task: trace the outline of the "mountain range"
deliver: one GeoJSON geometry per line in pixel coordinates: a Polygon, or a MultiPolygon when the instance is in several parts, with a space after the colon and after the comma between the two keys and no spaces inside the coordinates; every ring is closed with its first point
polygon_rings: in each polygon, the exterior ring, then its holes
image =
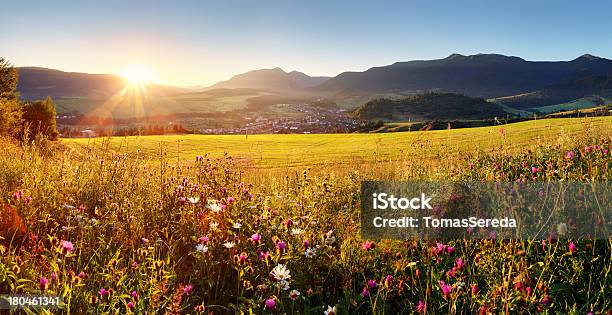
{"type": "MultiPolygon", "coordinates": [[[[394,94],[403,96],[427,92],[445,92],[462,94],[471,97],[499,100],[508,106],[524,109],[561,103],[592,95],[612,97],[612,60],[587,54],[569,61],[528,61],[518,57],[495,54],[484,54],[468,55],[453,54],[443,59],[398,62],[385,66],[374,67],[362,72],[344,72],[334,77],[313,77],[297,71],[286,72],[280,68],[255,70],[234,76],[228,80],[219,82],[207,88],[189,89],[156,84],[147,84],[147,95],[166,98],[170,96],[183,95],[171,100],[173,106],[172,113],[177,108],[184,112],[199,111],[199,99],[208,100],[207,110],[215,110],[214,105],[219,99],[223,102],[222,108],[240,108],[256,97],[260,108],[265,107],[265,102],[274,102],[281,99],[304,100],[326,98],[342,104],[344,108],[355,108],[374,98],[394,94]],[[232,94],[231,89],[242,95],[238,107],[228,97],[214,93],[232,94]],[[195,98],[194,93],[204,93],[195,98]]],[[[114,75],[77,73],[34,67],[18,67],[20,77],[18,89],[23,99],[43,98],[49,96],[59,100],[65,110],[79,105],[74,99],[104,100],[115,95],[125,87],[125,79],[114,75]],[[61,99],[73,99],[69,102],[62,103],[61,99]]],[[[163,102],[155,106],[162,108],[163,102]]],[[[98,106],[92,103],[90,107],[98,106]]]]}

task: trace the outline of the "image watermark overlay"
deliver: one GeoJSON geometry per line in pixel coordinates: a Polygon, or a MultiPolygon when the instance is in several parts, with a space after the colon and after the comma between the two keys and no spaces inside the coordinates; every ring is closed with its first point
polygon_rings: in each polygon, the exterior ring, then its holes
{"type": "Polygon", "coordinates": [[[568,238],[609,239],[612,234],[612,186],[607,182],[428,182],[413,181],[402,182],[365,181],[361,187],[361,230],[363,239],[454,239],[458,238],[475,239],[529,239],[568,238]]]}

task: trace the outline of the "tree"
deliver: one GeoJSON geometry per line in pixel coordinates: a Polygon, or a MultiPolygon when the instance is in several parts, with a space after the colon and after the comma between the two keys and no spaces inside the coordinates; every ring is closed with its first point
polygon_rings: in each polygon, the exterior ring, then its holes
{"type": "Polygon", "coordinates": [[[0,134],[9,135],[13,136],[18,134],[20,130],[22,119],[22,110],[19,101],[19,96],[17,92],[17,87],[18,75],[17,71],[8,61],[1,57],[0,58],[0,134]]]}
{"type": "Polygon", "coordinates": [[[27,132],[30,139],[37,134],[41,134],[51,140],[55,140],[58,138],[59,134],[56,127],[56,112],[55,105],[50,97],[43,101],[39,100],[29,103],[24,106],[24,112],[23,116],[24,120],[24,132],[27,132]]]}

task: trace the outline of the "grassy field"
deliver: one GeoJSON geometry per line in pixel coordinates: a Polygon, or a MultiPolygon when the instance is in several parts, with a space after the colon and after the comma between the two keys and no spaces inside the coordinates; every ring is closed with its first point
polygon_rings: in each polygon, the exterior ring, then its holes
{"type": "MultiPolygon", "coordinates": [[[[490,235],[487,239],[364,240],[361,235],[361,183],[366,180],[493,181],[514,182],[513,211],[532,211],[535,206],[524,202],[522,185],[531,182],[609,181],[611,170],[611,118],[544,119],[494,127],[405,133],[372,134],[211,136],[197,135],[86,139],[63,139],[61,143],[45,141],[22,143],[0,138],[0,293],[61,295],[65,303],[63,314],[324,314],[532,314],[606,314],[611,308],[612,244],[611,240],[552,236],[562,222],[570,228],[574,218],[554,218],[547,227],[548,239],[500,240],[485,230],[473,231],[490,235]]],[[[603,221],[611,209],[607,194],[597,195],[597,203],[591,201],[594,194],[571,195],[571,205],[597,205],[603,221]]]]}
{"type": "Polygon", "coordinates": [[[534,108],[534,110],[539,112],[545,114],[562,111],[566,111],[580,109],[585,109],[590,108],[597,107],[610,102],[604,98],[597,96],[591,96],[578,99],[570,102],[559,104],[534,108]]]}
{"type": "Polygon", "coordinates": [[[495,150],[502,145],[506,145],[505,150],[521,149],[558,141],[562,133],[566,137],[583,132],[587,129],[612,132],[612,117],[565,119],[549,119],[530,121],[500,126],[449,130],[371,134],[330,134],[250,135],[181,135],[101,138],[95,139],[79,138],[65,139],[61,141],[74,147],[85,146],[104,146],[114,150],[135,153],[150,157],[158,156],[162,148],[168,158],[192,159],[194,156],[207,154],[212,157],[221,157],[225,152],[248,166],[262,168],[283,168],[300,166],[343,165],[349,166],[385,162],[409,162],[414,159],[449,157],[460,156],[477,150],[490,151],[495,150]]]}

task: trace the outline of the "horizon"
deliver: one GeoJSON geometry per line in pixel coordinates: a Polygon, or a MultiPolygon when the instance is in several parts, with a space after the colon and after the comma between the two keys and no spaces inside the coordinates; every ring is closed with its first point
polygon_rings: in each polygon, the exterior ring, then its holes
{"type": "MultiPolygon", "coordinates": [[[[218,83],[229,80],[235,76],[254,71],[279,69],[286,73],[296,72],[300,72],[311,77],[327,77],[332,78],[344,72],[354,72],[350,70],[343,71],[335,75],[313,75],[300,70],[301,69],[286,69],[278,66],[276,67],[252,69],[244,72],[232,74],[228,77],[212,83],[210,84],[203,84],[195,83],[184,85],[176,85],[168,84],[152,81],[147,81],[150,83],[177,87],[186,88],[194,87],[201,88],[209,88],[218,83]]],[[[361,71],[365,71],[375,67],[387,66],[396,63],[416,61],[421,61],[440,60],[445,59],[453,55],[458,55],[466,57],[481,55],[498,55],[508,57],[517,57],[529,62],[568,62],[582,57],[591,56],[596,58],[611,59],[606,57],[595,55],[587,52],[568,60],[528,60],[519,56],[506,55],[497,53],[479,53],[467,55],[456,53],[452,53],[447,56],[442,58],[428,59],[399,60],[389,64],[383,65],[373,65],[361,71]]],[[[76,70],[67,70],[35,65],[13,65],[17,68],[37,68],[51,70],[55,70],[68,73],[76,73],[96,75],[111,75],[124,78],[126,80],[130,80],[125,73],[99,73],[87,72],[76,70]]]]}
{"type": "Polygon", "coordinates": [[[157,83],[176,86],[210,85],[247,71],[279,67],[288,72],[295,70],[313,76],[335,76],[346,71],[359,71],[403,61],[441,59],[453,53],[468,55],[487,52],[520,57],[526,60],[567,61],[587,53],[606,58],[612,57],[612,43],[602,40],[612,25],[605,13],[612,11],[612,3],[601,1],[584,6],[578,3],[531,3],[527,1],[508,3],[490,3],[483,1],[435,4],[425,2],[355,3],[344,1],[289,4],[279,1],[260,3],[225,3],[185,1],[179,4],[165,3],[105,1],[51,3],[31,1],[7,4],[0,14],[0,25],[12,30],[0,44],[0,51],[16,66],[37,66],[70,72],[99,73],[121,75],[132,63],[146,65],[147,72],[156,73],[157,83]]]}

